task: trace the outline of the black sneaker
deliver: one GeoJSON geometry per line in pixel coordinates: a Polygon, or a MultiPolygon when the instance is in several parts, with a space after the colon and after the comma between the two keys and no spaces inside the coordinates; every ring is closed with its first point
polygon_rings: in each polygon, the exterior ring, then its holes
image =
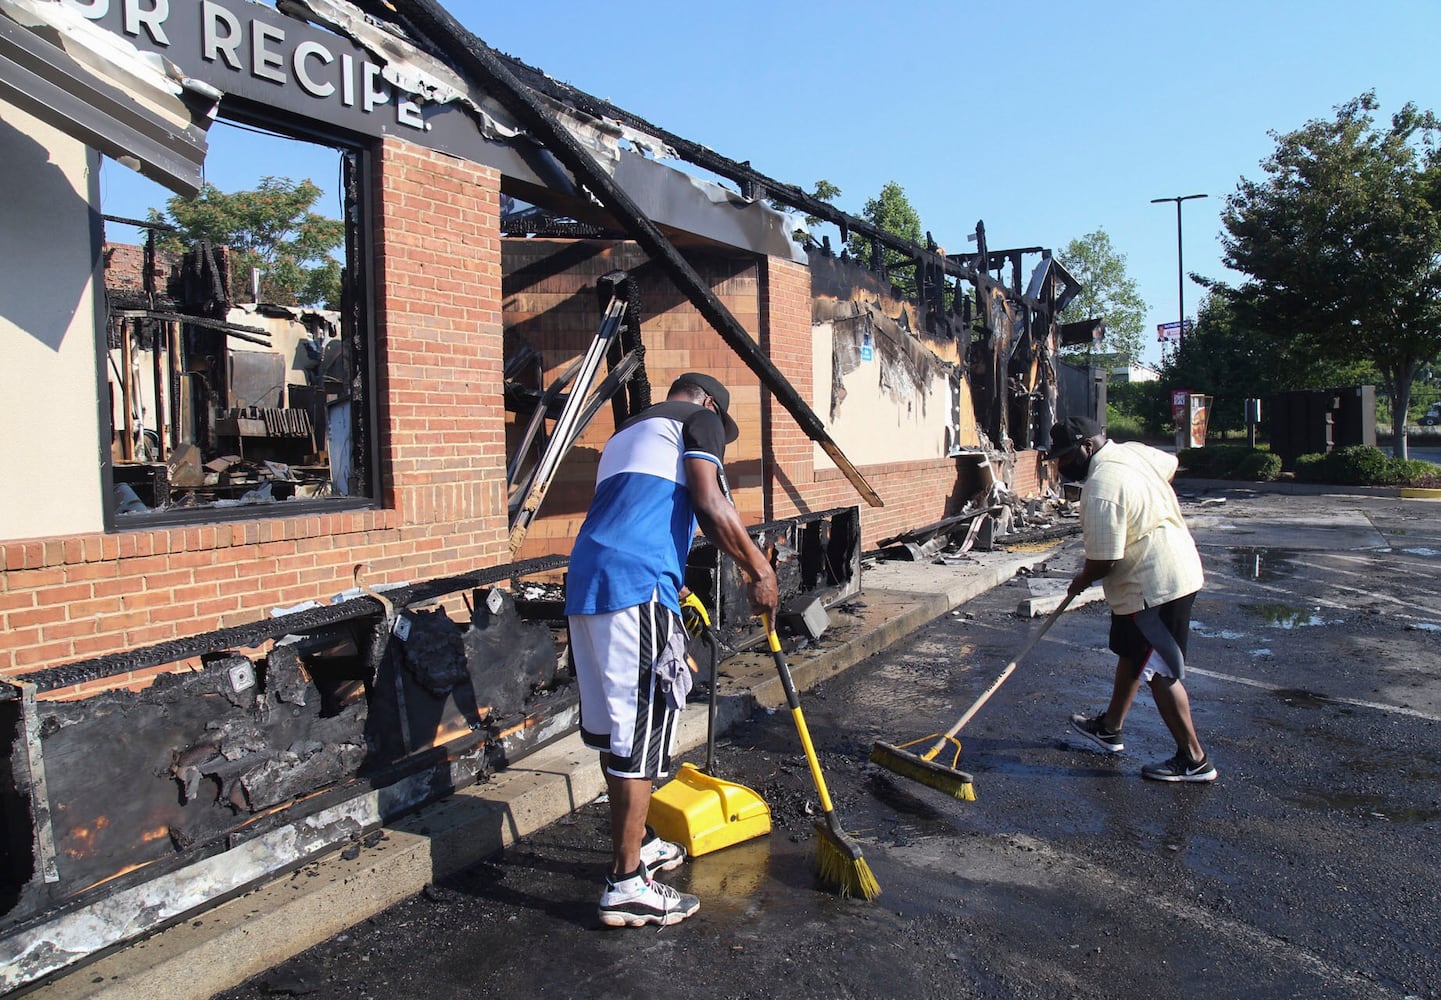
{"type": "Polygon", "coordinates": [[[639,873],[615,882],[608,878],[599,905],[599,917],[602,924],[613,927],[640,927],[651,923],[665,926],[679,922],[694,914],[700,907],[699,898],[650,879],[643,870],[639,873]]]}
{"type": "Polygon", "coordinates": [[[1161,763],[1143,766],[1142,773],[1144,778],[1160,781],[1173,782],[1212,782],[1219,776],[1216,769],[1207,758],[1195,763],[1184,752],[1178,752],[1175,756],[1161,763]]]}
{"type": "Polygon", "coordinates": [[[1091,718],[1078,713],[1071,716],[1070,721],[1072,729],[1092,742],[1106,753],[1115,753],[1125,750],[1120,731],[1111,732],[1104,725],[1104,713],[1091,718]]]}

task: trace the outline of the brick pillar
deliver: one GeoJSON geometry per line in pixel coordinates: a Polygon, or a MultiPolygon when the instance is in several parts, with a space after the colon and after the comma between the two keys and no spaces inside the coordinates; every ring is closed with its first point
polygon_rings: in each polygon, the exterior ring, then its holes
{"type": "Polygon", "coordinates": [[[397,509],[402,525],[448,524],[473,528],[474,557],[508,556],[506,500],[498,172],[486,167],[396,141],[385,141],[379,159],[378,263],[379,395],[386,459],[382,468],[384,501],[397,509]]]}
{"type": "MultiPolygon", "coordinates": [[[[811,276],[808,266],[770,256],[760,263],[760,304],[762,344],[775,366],[787,377],[804,400],[824,418],[825,404],[818,402],[813,373],[811,276]]],[[[785,518],[817,508],[811,501],[814,477],[813,444],[789,413],[768,394],[763,395],[766,445],[763,456],[765,471],[765,515],[767,519],[785,518]]]]}

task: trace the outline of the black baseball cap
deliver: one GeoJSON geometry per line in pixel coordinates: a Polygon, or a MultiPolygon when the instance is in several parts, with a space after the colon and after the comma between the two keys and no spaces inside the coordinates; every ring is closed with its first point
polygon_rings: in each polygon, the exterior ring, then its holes
{"type": "Polygon", "coordinates": [[[1094,420],[1083,416],[1069,416],[1051,428],[1051,446],[1045,457],[1049,460],[1071,450],[1081,442],[1105,433],[1105,426],[1094,420]]]}
{"type": "Polygon", "coordinates": [[[670,393],[675,393],[677,389],[683,386],[694,386],[699,388],[713,399],[725,429],[727,443],[735,442],[739,435],[739,427],[728,413],[729,403],[729,392],[716,378],[703,373],[690,372],[681,375],[671,384],[670,393]]]}

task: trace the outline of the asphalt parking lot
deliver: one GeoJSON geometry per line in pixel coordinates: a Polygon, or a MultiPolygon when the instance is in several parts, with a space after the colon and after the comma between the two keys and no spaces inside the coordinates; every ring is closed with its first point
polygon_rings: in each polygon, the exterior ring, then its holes
{"type": "MultiPolygon", "coordinates": [[[[942,730],[990,681],[1035,624],[1014,616],[1020,586],[998,586],[802,696],[838,811],[861,844],[884,892],[874,904],[841,899],[815,882],[811,864],[813,789],[787,713],[760,711],[724,738],[718,770],[766,795],[777,825],[771,836],[691,861],[670,880],[703,898],[698,916],[662,931],[601,931],[593,910],[607,851],[603,804],[593,804],[220,996],[232,1000],[299,994],[321,998],[505,996],[629,997],[677,990],[706,997],[1074,997],[1433,997],[1441,974],[1435,927],[1441,904],[1435,877],[1441,828],[1441,612],[1441,509],[1435,502],[1347,496],[1293,496],[1229,490],[1187,505],[1209,574],[1193,620],[1191,692],[1197,723],[1222,776],[1212,785],[1175,787],[1140,780],[1139,764],[1171,753],[1170,741],[1144,692],[1126,726],[1127,753],[1103,757],[1067,732],[1066,715],[1103,704],[1111,675],[1102,605],[1069,611],[963,734],[963,766],[975,775],[977,801],[960,803],[868,763],[869,744],[942,730]]],[[[1050,572],[1063,576],[1079,553],[1073,541],[1046,558],[1050,572]]]]}

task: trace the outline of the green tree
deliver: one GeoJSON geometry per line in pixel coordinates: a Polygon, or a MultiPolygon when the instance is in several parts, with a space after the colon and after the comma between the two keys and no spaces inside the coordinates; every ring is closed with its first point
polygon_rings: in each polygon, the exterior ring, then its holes
{"type": "MultiPolygon", "coordinates": [[[[1276,151],[1261,164],[1266,178],[1241,181],[1223,210],[1223,263],[1249,278],[1236,289],[1213,286],[1227,294],[1240,321],[1281,340],[1301,339],[1322,355],[1339,360],[1366,359],[1374,365],[1398,415],[1407,412],[1413,380],[1420,366],[1441,354],[1441,160],[1437,150],[1438,124],[1435,116],[1408,103],[1381,129],[1371,115],[1379,105],[1370,91],[1338,107],[1333,120],[1311,120],[1299,129],[1276,137],[1276,151]]],[[[1395,455],[1406,457],[1406,434],[1395,435],[1395,455]]]]}
{"type": "MultiPolygon", "coordinates": [[[[1057,257],[1082,286],[1082,291],[1065,309],[1064,321],[1077,321],[1100,317],[1106,321],[1105,352],[1120,356],[1123,364],[1137,360],[1143,352],[1145,322],[1148,306],[1139,294],[1135,282],[1126,271],[1127,256],[1117,250],[1103,228],[1068,242],[1057,257]]],[[[1090,354],[1093,345],[1077,345],[1066,350],[1069,355],[1090,354]]]]}
{"type": "MultiPolygon", "coordinates": [[[[822,179],[816,181],[814,187],[808,194],[816,200],[831,203],[842,194],[842,189],[828,180],[822,179]]],[[[787,211],[792,207],[776,199],[771,199],[770,206],[780,211],[787,211]]],[[[805,219],[807,226],[814,226],[826,221],[817,216],[806,215],[805,219]]]]}
{"type": "MultiPolygon", "coordinates": [[[[902,186],[891,180],[883,186],[878,196],[867,201],[861,214],[864,219],[879,229],[918,245],[925,246],[926,239],[919,215],[908,200],[902,186]]],[[[915,294],[915,278],[910,258],[896,251],[882,249],[883,263],[891,281],[908,296],[915,294]]],[[[850,254],[868,267],[872,258],[870,240],[859,234],[852,234],[849,241],[850,254]]]]}
{"type": "MultiPolygon", "coordinates": [[[[180,253],[202,239],[216,246],[228,246],[232,252],[232,283],[247,282],[252,266],[261,270],[261,294],[264,301],[280,304],[339,308],[341,266],[330,254],[343,244],[345,224],[310,211],[323,191],[310,180],[295,182],[287,178],[263,177],[257,189],[226,193],[207,183],[193,200],[174,196],[166,201],[166,212],[149,210],[150,221],[167,223],[178,228],[161,242],[161,248],[180,253]]],[[[240,295],[240,288],[232,288],[232,296],[240,295]]]]}
{"type": "MultiPolygon", "coordinates": [[[[833,202],[842,192],[841,188],[825,179],[819,179],[808,194],[817,200],[829,203],[833,202]]],[[[793,235],[796,240],[806,246],[816,242],[808,229],[797,228],[793,235]]],[[[771,199],[769,203],[772,208],[783,212],[790,211],[792,207],[781,200],[771,199]]],[[[806,227],[813,227],[827,221],[818,216],[807,214],[805,218],[806,227]]]]}

